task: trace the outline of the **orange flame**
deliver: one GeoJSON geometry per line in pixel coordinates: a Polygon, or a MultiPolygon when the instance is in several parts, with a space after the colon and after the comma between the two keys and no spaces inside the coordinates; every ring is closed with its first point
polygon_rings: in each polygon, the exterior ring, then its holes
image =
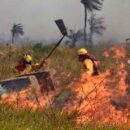
{"type": "MultiPolygon", "coordinates": [[[[79,81],[76,81],[69,86],[70,90],[76,93],[72,96],[65,105],[64,110],[70,113],[74,111],[78,111],[79,115],[76,120],[78,122],[76,123],[90,121],[94,121],[98,123],[112,123],[116,124],[121,123],[126,123],[130,126],[130,119],[129,121],[130,111],[130,106],[129,95],[126,93],[127,85],[125,81],[126,79],[127,73],[125,69],[125,64],[123,63],[124,59],[126,56],[126,52],[124,47],[122,46],[117,47],[117,46],[107,51],[105,51],[107,57],[108,56],[110,55],[111,51],[113,51],[115,55],[114,54],[116,64],[114,68],[111,68],[105,72],[100,74],[99,76],[89,77],[85,73],[81,74],[79,81]]],[[[54,93],[46,96],[40,93],[40,90],[36,90],[36,93],[32,93],[32,89],[30,86],[28,89],[20,91],[21,92],[16,92],[5,95],[2,96],[1,103],[7,103],[19,108],[30,108],[35,109],[40,107],[41,108],[51,105],[55,96],[54,93]]]]}
{"type": "Polygon", "coordinates": [[[85,73],[81,74],[81,78],[79,81],[75,82],[69,86],[71,89],[71,91],[75,92],[75,95],[72,97],[70,99],[66,104],[64,110],[70,113],[74,111],[78,111],[79,115],[77,118],[77,123],[82,122],[82,123],[88,121],[94,121],[98,123],[110,123],[115,124],[122,123],[130,125],[130,121],[128,117],[129,114],[130,116],[129,105],[129,97],[126,93],[127,85],[125,81],[126,79],[127,73],[125,69],[125,64],[123,63],[124,57],[125,59],[126,53],[125,49],[123,46],[117,47],[117,46],[107,51],[104,52],[105,56],[109,56],[112,50],[114,53],[116,58],[118,66],[115,66],[114,71],[115,69],[115,72],[111,72],[112,70],[110,69],[103,73],[98,76],[92,77],[88,77],[85,73]],[[122,60],[118,59],[122,58],[122,60]]]}
{"type": "Polygon", "coordinates": [[[41,93],[40,90],[36,90],[36,93],[32,92],[32,88],[30,86],[28,89],[17,92],[9,93],[11,94],[6,94],[2,95],[0,103],[4,103],[7,104],[12,105],[16,108],[33,108],[31,109],[43,108],[47,106],[50,106],[52,104],[54,96],[55,96],[55,93],[53,92],[49,92],[49,94],[47,95],[41,93]]]}

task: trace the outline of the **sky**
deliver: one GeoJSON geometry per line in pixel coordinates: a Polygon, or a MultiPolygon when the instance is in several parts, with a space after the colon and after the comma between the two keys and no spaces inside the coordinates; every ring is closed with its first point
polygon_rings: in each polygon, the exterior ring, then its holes
{"type": "MultiPolygon", "coordinates": [[[[31,38],[32,39],[42,40],[43,39],[51,39],[60,37],[61,35],[59,31],[54,22],[54,20],[61,18],[63,19],[67,28],[77,30],[83,28],[84,24],[84,10],[83,6],[80,2],[80,0],[0,0],[0,37],[10,38],[12,36],[11,35],[10,31],[13,24],[14,23],[20,23],[22,24],[24,28],[25,36],[27,36],[31,38]]],[[[107,29],[102,37],[97,37],[101,40],[106,40],[106,41],[115,39],[119,42],[123,42],[126,38],[130,37],[130,10],[129,6],[130,4],[130,0],[104,0],[103,9],[100,11],[96,12],[98,17],[99,16],[103,16],[105,20],[105,25],[107,29]]]]}

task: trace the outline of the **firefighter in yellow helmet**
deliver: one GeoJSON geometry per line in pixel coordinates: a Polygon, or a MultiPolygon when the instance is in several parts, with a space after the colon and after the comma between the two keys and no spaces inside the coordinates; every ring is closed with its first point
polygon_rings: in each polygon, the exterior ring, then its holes
{"type": "MultiPolygon", "coordinates": [[[[28,74],[32,72],[37,71],[41,68],[46,61],[44,60],[46,59],[42,60],[42,61],[39,65],[38,63],[34,64],[32,62],[33,60],[31,55],[29,54],[23,54],[22,58],[20,59],[19,64],[15,67],[17,71],[17,74],[20,75],[28,74]]],[[[47,73],[46,75],[42,77],[43,79],[39,82],[44,82],[46,83],[41,84],[43,83],[41,83],[40,87],[40,91],[43,92],[44,88],[48,93],[49,89],[51,89],[53,92],[55,89],[50,77],[50,74],[47,73]],[[50,88],[48,88],[49,86],[50,88]]]]}
{"type": "Polygon", "coordinates": [[[31,72],[36,71],[39,69],[40,69],[41,65],[40,67],[40,64],[36,63],[37,64],[32,64],[32,62],[33,60],[31,55],[29,54],[23,54],[22,58],[20,59],[18,65],[14,68],[16,68],[18,74],[26,74],[31,72]]]}
{"type": "Polygon", "coordinates": [[[98,61],[92,56],[91,56],[85,48],[82,48],[78,50],[78,54],[79,60],[81,63],[82,61],[87,74],[92,75],[98,75],[99,74],[98,69],[98,65],[96,61],[98,61]]]}

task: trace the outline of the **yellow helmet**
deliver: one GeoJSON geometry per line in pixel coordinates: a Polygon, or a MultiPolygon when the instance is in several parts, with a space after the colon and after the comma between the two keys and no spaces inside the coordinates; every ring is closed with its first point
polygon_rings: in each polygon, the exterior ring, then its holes
{"type": "Polygon", "coordinates": [[[82,55],[87,54],[87,50],[84,48],[82,48],[78,50],[78,55],[82,55]]]}
{"type": "Polygon", "coordinates": [[[24,54],[24,60],[25,58],[26,62],[31,62],[32,61],[32,57],[30,55],[26,54],[25,56],[24,54]]]}

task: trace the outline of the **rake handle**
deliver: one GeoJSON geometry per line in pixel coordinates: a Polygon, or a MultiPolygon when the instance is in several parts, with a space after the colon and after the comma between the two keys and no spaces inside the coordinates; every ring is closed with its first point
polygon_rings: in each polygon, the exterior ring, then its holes
{"type": "Polygon", "coordinates": [[[55,50],[60,44],[64,38],[66,36],[64,35],[58,42],[56,45],[49,53],[42,61],[40,65],[41,68],[42,66],[45,62],[52,54],[55,50]]]}

